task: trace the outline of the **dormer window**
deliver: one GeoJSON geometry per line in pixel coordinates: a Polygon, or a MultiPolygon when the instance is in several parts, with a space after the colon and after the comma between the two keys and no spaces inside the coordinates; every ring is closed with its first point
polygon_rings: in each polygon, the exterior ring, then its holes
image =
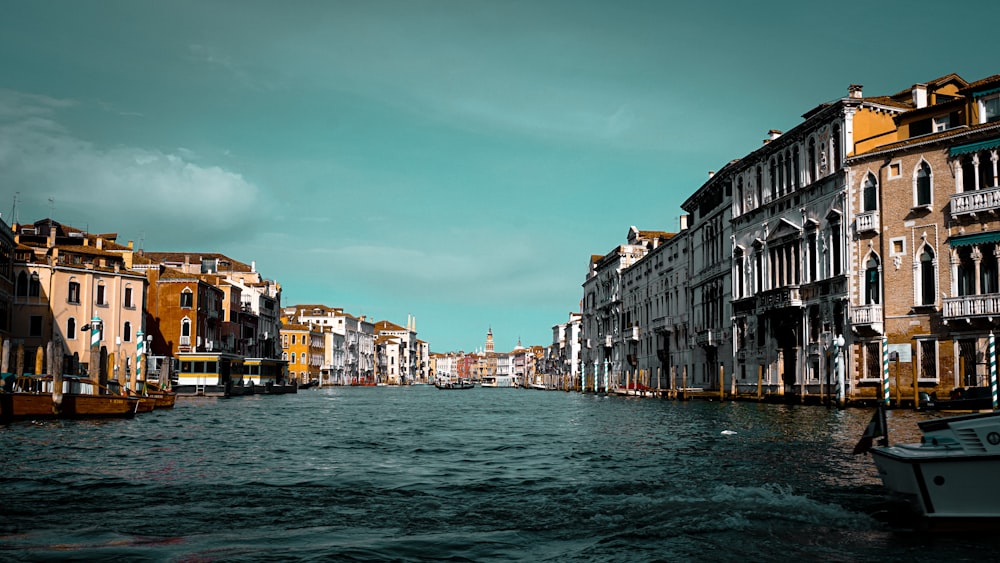
{"type": "Polygon", "coordinates": [[[994,94],[987,97],[983,97],[979,101],[980,119],[980,123],[989,123],[997,121],[1000,121],[1000,94],[994,94]]]}

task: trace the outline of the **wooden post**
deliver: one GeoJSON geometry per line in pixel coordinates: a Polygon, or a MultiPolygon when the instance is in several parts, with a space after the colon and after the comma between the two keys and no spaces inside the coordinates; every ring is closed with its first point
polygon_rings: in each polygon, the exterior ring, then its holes
{"type": "Polygon", "coordinates": [[[762,389],[763,377],[764,365],[759,363],[758,368],[758,374],[757,393],[757,397],[758,401],[762,400],[762,389]]]}
{"type": "Polygon", "coordinates": [[[676,379],[676,366],[671,364],[670,369],[669,392],[668,394],[670,398],[675,399],[677,398],[676,379]]]}
{"type": "Polygon", "coordinates": [[[720,362],[719,369],[719,381],[718,379],[719,388],[720,400],[725,401],[725,384],[724,386],[725,378],[724,365],[720,362]]]}
{"type": "Polygon", "coordinates": [[[687,400],[687,365],[685,364],[682,370],[682,387],[681,391],[682,395],[682,400],[687,400]]]}
{"type": "MultiPolygon", "coordinates": [[[[917,370],[911,370],[912,382],[913,382],[914,402],[914,409],[919,411],[920,405],[919,388],[918,383],[917,370]]],[[[898,365],[899,361],[897,358],[897,373],[898,371],[898,365]]]]}

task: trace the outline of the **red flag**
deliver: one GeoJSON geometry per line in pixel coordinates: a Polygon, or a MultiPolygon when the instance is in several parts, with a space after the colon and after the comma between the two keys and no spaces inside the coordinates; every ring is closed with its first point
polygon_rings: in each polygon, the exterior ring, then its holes
{"type": "Polygon", "coordinates": [[[858,454],[867,452],[872,448],[875,438],[885,436],[885,430],[882,423],[881,409],[877,409],[874,414],[865,431],[861,438],[853,449],[853,454],[858,454]]]}

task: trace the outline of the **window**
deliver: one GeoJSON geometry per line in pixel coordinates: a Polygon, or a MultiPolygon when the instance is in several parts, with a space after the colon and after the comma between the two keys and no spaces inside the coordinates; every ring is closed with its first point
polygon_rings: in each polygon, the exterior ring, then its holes
{"type": "Polygon", "coordinates": [[[981,118],[980,119],[980,123],[988,123],[1000,120],[1000,95],[995,95],[987,98],[984,98],[979,101],[981,118]]]}
{"type": "Polygon", "coordinates": [[[16,290],[16,295],[19,297],[23,297],[27,296],[28,290],[28,277],[25,272],[21,272],[17,277],[16,290]]]}
{"type": "Polygon", "coordinates": [[[42,334],[42,316],[36,315],[30,316],[29,331],[29,336],[34,337],[40,337],[42,334]]]}
{"type": "Polygon", "coordinates": [[[919,380],[937,380],[937,341],[928,339],[926,340],[919,340],[919,346],[918,348],[920,356],[919,360],[920,364],[919,380]]]}
{"type": "Polygon", "coordinates": [[[963,247],[958,249],[957,286],[957,291],[959,296],[967,296],[975,294],[975,262],[972,256],[972,247],[963,247]]]}
{"type": "Polygon", "coordinates": [[[104,282],[98,282],[96,289],[96,304],[99,306],[107,306],[106,297],[106,288],[104,282]]]}
{"type": "Polygon", "coordinates": [[[936,304],[936,280],[935,255],[930,246],[925,245],[920,255],[920,299],[919,304],[927,306],[936,304]]]}
{"type": "Polygon", "coordinates": [[[841,129],[839,124],[834,126],[831,139],[832,147],[832,154],[833,156],[831,166],[831,170],[838,170],[842,167],[841,150],[841,129]]]}
{"type": "Polygon", "coordinates": [[[903,237],[891,238],[889,247],[890,249],[890,256],[904,256],[906,244],[905,246],[906,239],[903,237]]]}
{"type": "Polygon", "coordinates": [[[877,210],[877,202],[878,198],[877,189],[877,180],[873,174],[869,173],[865,179],[863,187],[863,211],[873,211],[877,210]]]}
{"type": "Polygon", "coordinates": [[[66,335],[66,340],[75,340],[77,337],[77,324],[75,318],[71,317],[67,320],[66,335]]]}
{"type": "Polygon", "coordinates": [[[950,116],[942,116],[933,118],[933,128],[934,132],[944,131],[950,128],[951,121],[950,116]]]}
{"type": "Polygon", "coordinates": [[[123,330],[122,339],[125,342],[131,342],[132,338],[132,329],[130,321],[126,321],[123,326],[123,330]]]}
{"type": "Polygon", "coordinates": [[[876,256],[872,255],[866,263],[865,278],[865,304],[876,304],[880,303],[880,281],[879,270],[880,263],[876,256]]]}
{"type": "Polygon", "coordinates": [[[134,308],[132,286],[126,286],[124,292],[124,306],[127,308],[134,308]]]}
{"type": "Polygon", "coordinates": [[[830,223],[831,241],[831,245],[832,269],[833,275],[838,275],[842,274],[841,243],[841,226],[839,220],[830,223]]]}
{"type": "Polygon", "coordinates": [[[807,174],[808,172],[807,182],[815,181],[818,177],[816,153],[816,144],[814,138],[810,138],[808,142],[807,151],[807,174]]]}
{"type": "Polygon", "coordinates": [[[997,258],[995,252],[988,249],[982,253],[982,258],[980,266],[980,294],[992,294],[1000,292],[998,288],[998,267],[997,258]]]}
{"type": "Polygon", "coordinates": [[[68,297],[67,299],[69,303],[76,304],[80,304],[80,284],[76,281],[70,281],[68,285],[68,297]]]}
{"type": "Polygon", "coordinates": [[[39,277],[37,273],[32,273],[30,280],[28,291],[30,297],[39,297],[40,293],[40,288],[39,277]]]}
{"type": "Polygon", "coordinates": [[[865,345],[865,371],[864,378],[879,380],[882,377],[881,342],[867,342],[865,345]]]}
{"type": "Polygon", "coordinates": [[[185,308],[193,308],[193,292],[189,288],[185,288],[180,295],[180,307],[185,308]]]}
{"type": "Polygon", "coordinates": [[[921,162],[917,169],[915,181],[916,193],[916,206],[927,206],[931,205],[931,170],[929,166],[926,162],[921,162]]]}
{"type": "Polygon", "coordinates": [[[888,175],[890,179],[894,179],[902,177],[902,167],[901,163],[897,161],[889,164],[888,171],[888,175]]]}
{"type": "Polygon", "coordinates": [[[290,363],[295,364],[296,362],[296,353],[292,352],[291,355],[290,363]]]}
{"type": "Polygon", "coordinates": [[[292,345],[296,345],[297,343],[297,335],[293,335],[295,334],[291,335],[291,343],[292,345]]]}

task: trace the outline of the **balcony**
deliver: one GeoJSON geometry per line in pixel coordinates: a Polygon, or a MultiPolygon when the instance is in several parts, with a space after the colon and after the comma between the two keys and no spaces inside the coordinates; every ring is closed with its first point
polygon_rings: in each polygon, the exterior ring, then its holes
{"type": "Polygon", "coordinates": [[[638,326],[634,326],[627,332],[629,340],[635,341],[639,341],[640,329],[638,326]]]}
{"type": "Polygon", "coordinates": [[[605,335],[605,338],[604,347],[609,348],[613,347],[612,346],[612,337],[609,333],[609,335],[605,335]]]}
{"type": "Polygon", "coordinates": [[[179,339],[179,345],[182,346],[190,346],[191,344],[191,337],[189,336],[180,336],[179,339]]]}
{"type": "Polygon", "coordinates": [[[986,295],[975,295],[947,298],[943,299],[943,317],[946,321],[951,320],[974,318],[984,318],[1000,316],[1000,294],[988,294],[986,295]]]}
{"type": "Polygon", "coordinates": [[[712,347],[716,345],[716,341],[718,338],[718,331],[716,330],[708,329],[699,331],[694,336],[694,344],[698,346],[707,347],[712,347]]]}
{"type": "Polygon", "coordinates": [[[774,309],[780,309],[792,307],[802,307],[802,302],[798,286],[788,286],[765,292],[758,296],[757,301],[757,311],[761,312],[774,309]]]}
{"type": "Polygon", "coordinates": [[[880,216],[879,211],[876,210],[872,211],[866,211],[856,215],[856,227],[857,233],[873,232],[877,233],[880,229],[880,216]]]}
{"type": "Polygon", "coordinates": [[[994,211],[1000,209],[1000,187],[996,187],[951,195],[950,201],[951,213],[953,218],[966,214],[973,215],[982,212],[994,211]]]}
{"type": "Polygon", "coordinates": [[[850,314],[852,324],[856,326],[865,326],[880,325],[883,321],[882,304],[867,304],[865,305],[852,306],[850,314]]]}

